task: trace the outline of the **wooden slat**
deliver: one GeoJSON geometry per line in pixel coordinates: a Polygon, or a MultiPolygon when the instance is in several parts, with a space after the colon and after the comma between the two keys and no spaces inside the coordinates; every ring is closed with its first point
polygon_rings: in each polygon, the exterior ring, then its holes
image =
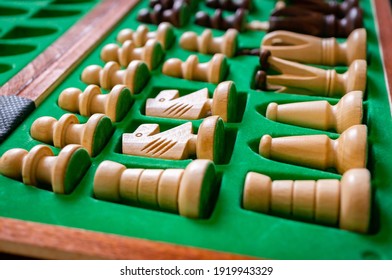
{"type": "Polygon", "coordinates": [[[41,103],[54,88],[65,79],[65,78],[83,59],[114,27],[140,0],[105,0],[55,42],[45,51],[23,69],[0,89],[0,95],[15,95],[33,100],[37,106],[41,103]]]}
{"type": "Polygon", "coordinates": [[[381,48],[384,66],[385,73],[385,77],[387,82],[389,96],[390,108],[392,114],[392,17],[391,4],[389,0],[373,0],[373,6],[375,7],[376,15],[377,25],[379,32],[379,36],[381,43],[381,48]]]}
{"type": "Polygon", "coordinates": [[[7,253],[18,254],[30,257],[48,259],[155,259],[214,259],[227,260],[250,259],[249,257],[233,254],[216,252],[214,251],[145,240],[141,239],[122,237],[114,235],[100,233],[82,230],[22,221],[6,218],[0,218],[0,251],[7,253]]]}

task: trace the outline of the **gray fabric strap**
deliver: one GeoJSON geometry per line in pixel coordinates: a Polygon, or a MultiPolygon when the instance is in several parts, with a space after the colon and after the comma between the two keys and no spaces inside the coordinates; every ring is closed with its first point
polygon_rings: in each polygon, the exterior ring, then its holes
{"type": "Polygon", "coordinates": [[[0,143],[4,141],[9,134],[32,112],[35,108],[34,102],[28,99],[23,98],[16,96],[0,96],[0,143]]]}

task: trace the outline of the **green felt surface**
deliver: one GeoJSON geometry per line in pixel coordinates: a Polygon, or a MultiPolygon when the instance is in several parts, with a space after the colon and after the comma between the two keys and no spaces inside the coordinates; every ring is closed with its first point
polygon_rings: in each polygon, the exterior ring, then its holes
{"type": "MultiPolygon", "coordinates": [[[[365,26],[368,33],[368,71],[364,105],[364,123],[368,125],[368,167],[372,176],[373,205],[370,234],[360,234],[335,228],[258,213],[243,209],[241,205],[245,177],[249,170],[265,174],[275,179],[341,179],[334,170],[324,171],[282,163],[264,158],[258,154],[258,146],[261,137],[266,134],[277,136],[324,134],[336,139],[338,134],[273,122],[265,118],[266,107],[271,102],[283,103],[312,100],[328,100],[335,105],[339,99],[256,91],[251,89],[252,80],[258,65],[258,57],[244,56],[228,58],[229,72],[225,79],[235,81],[239,100],[238,117],[235,122],[225,124],[225,150],[222,163],[216,165],[219,191],[212,213],[207,219],[189,219],[175,214],[98,200],[93,197],[93,178],[99,163],[105,160],[116,161],[130,168],[185,168],[191,160],[167,160],[146,158],[121,154],[121,137],[124,132],[133,132],[141,123],[159,123],[162,131],[184,123],[187,120],[157,118],[144,116],[146,98],[157,96],[159,90],[177,88],[183,94],[207,87],[211,95],[217,85],[200,82],[193,82],[166,76],[161,73],[162,64],[152,72],[150,79],[141,93],[135,96],[135,101],[123,120],[114,124],[115,132],[100,154],[92,159],[92,165],[73,192],[68,195],[59,195],[0,176],[0,212],[1,216],[135,237],[274,259],[392,259],[392,194],[391,149],[392,125],[388,97],[374,19],[374,13],[369,0],[360,1],[364,14],[365,26]],[[25,208],[33,203],[34,207],[25,208]]],[[[118,31],[127,27],[137,29],[138,23],[135,19],[139,9],[148,6],[146,0],[136,7],[103,42],[80,65],[0,146],[0,155],[10,148],[21,147],[29,150],[39,143],[30,137],[29,129],[33,121],[39,117],[49,115],[58,118],[66,112],[58,107],[57,99],[61,91],[69,87],[85,88],[79,77],[84,68],[92,64],[104,64],[99,58],[100,49],[106,44],[114,42],[118,31]]],[[[192,30],[200,34],[204,28],[192,24],[194,20],[193,15],[188,25],[176,31],[176,43],[165,53],[165,59],[176,57],[184,60],[192,53],[179,48],[179,36],[186,30],[192,30]]],[[[249,15],[249,19],[267,20],[275,0],[254,1],[259,7],[249,15]]],[[[240,47],[259,47],[259,42],[265,33],[249,31],[240,35],[239,40],[240,47]]],[[[212,56],[197,54],[201,62],[209,60],[212,56]]],[[[191,121],[196,132],[202,120],[191,121]]],[[[338,72],[344,72],[348,67],[337,67],[338,72]]],[[[224,32],[215,30],[213,35],[220,35],[224,32]]],[[[79,116],[80,122],[86,122],[87,118],[79,116]]],[[[213,12],[200,3],[200,8],[213,12]]]]}
{"type": "Polygon", "coordinates": [[[87,14],[100,0],[43,0],[39,1],[19,0],[0,0],[0,87],[4,84],[41,53],[51,44],[67,31],[70,27],[87,14]]]}

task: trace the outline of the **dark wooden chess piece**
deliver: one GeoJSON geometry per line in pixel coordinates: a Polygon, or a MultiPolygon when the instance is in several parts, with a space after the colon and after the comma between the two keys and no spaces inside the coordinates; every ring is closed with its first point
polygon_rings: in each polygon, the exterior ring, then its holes
{"type": "Polygon", "coordinates": [[[195,23],[199,25],[216,29],[225,30],[232,28],[236,29],[240,32],[245,30],[246,26],[246,19],[247,11],[243,9],[237,9],[234,15],[228,16],[224,18],[222,11],[223,10],[217,9],[213,15],[209,16],[206,12],[200,11],[196,14],[195,19],[195,23]]]}
{"type": "Polygon", "coordinates": [[[138,15],[137,20],[144,23],[156,24],[157,25],[163,22],[168,22],[177,27],[181,27],[185,25],[188,21],[190,17],[190,9],[184,0],[174,0],[172,8],[168,9],[164,9],[164,7],[160,4],[155,4],[152,10],[144,9],[140,10],[138,15]]]}
{"type": "Polygon", "coordinates": [[[216,9],[220,9],[224,10],[235,11],[238,9],[242,9],[251,10],[252,0],[228,0],[224,1],[220,0],[206,0],[206,6],[216,9]]]}

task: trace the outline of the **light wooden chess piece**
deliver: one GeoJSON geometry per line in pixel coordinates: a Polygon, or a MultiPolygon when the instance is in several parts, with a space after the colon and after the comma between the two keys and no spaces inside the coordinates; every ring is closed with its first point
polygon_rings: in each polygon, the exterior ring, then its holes
{"type": "Polygon", "coordinates": [[[211,161],[207,160],[195,159],[184,169],[127,169],[124,165],[110,161],[104,161],[99,165],[94,178],[94,194],[97,199],[128,203],[134,205],[139,205],[171,212],[176,213],[189,218],[207,218],[213,207],[215,197],[218,191],[216,181],[215,166],[211,161]]]}
{"type": "Polygon", "coordinates": [[[105,64],[103,68],[98,65],[91,65],[85,68],[82,73],[81,79],[84,83],[97,85],[107,90],[111,90],[115,86],[119,84],[126,85],[124,86],[128,87],[132,94],[136,94],[140,92],[148,81],[150,77],[150,72],[146,64],[141,61],[135,60],[130,63],[125,70],[121,70],[121,66],[117,63],[112,61],[105,64]]]}
{"type": "Polygon", "coordinates": [[[224,35],[220,37],[213,37],[212,31],[209,29],[205,29],[202,34],[198,38],[197,33],[188,31],[182,34],[180,41],[180,46],[184,49],[191,51],[199,52],[205,54],[213,54],[220,53],[226,55],[227,57],[231,57],[235,56],[238,45],[238,31],[234,29],[228,29],[224,35]]]}
{"type": "Polygon", "coordinates": [[[4,153],[0,160],[0,174],[13,179],[21,181],[25,184],[42,188],[46,188],[50,187],[53,192],[61,194],[68,194],[74,189],[89,167],[91,163],[90,158],[86,150],[79,145],[68,145],[61,150],[58,156],[54,156],[53,152],[48,146],[42,145],[37,145],[29,152],[23,149],[15,148],[4,153]]]}
{"type": "Polygon", "coordinates": [[[361,124],[363,114],[362,101],[363,93],[360,91],[353,91],[343,96],[341,100],[336,105],[332,106],[326,101],[319,101],[301,102],[284,104],[270,103],[267,108],[266,117],[271,120],[300,126],[324,130],[333,129],[339,133],[343,133],[347,129],[354,125],[361,124]]]}
{"type": "Polygon", "coordinates": [[[326,70],[282,59],[269,55],[269,51],[261,53],[260,58],[262,69],[270,68],[281,74],[271,75],[263,71],[257,71],[255,79],[256,87],[265,90],[272,90],[280,92],[309,95],[332,96],[342,96],[351,91],[364,91],[366,87],[367,65],[366,60],[355,60],[344,74],[338,74],[335,69],[326,70]]]}
{"type": "Polygon", "coordinates": [[[295,136],[273,138],[269,135],[264,135],[261,139],[259,147],[259,153],[264,157],[286,162],[324,170],[330,168],[335,168],[341,174],[352,168],[365,168],[367,157],[367,129],[366,125],[354,125],[342,133],[338,139],[334,140],[325,135],[317,135],[295,136]]]}
{"type": "Polygon", "coordinates": [[[169,22],[163,22],[158,25],[157,31],[149,31],[148,25],[139,25],[136,31],[128,28],[122,30],[118,33],[117,37],[117,41],[122,44],[126,41],[129,40],[133,41],[136,47],[143,47],[149,39],[154,39],[158,41],[162,46],[165,50],[170,48],[173,43],[175,39],[174,28],[169,22]]]}
{"type": "Polygon", "coordinates": [[[361,28],[351,32],[346,42],[339,44],[335,37],[323,39],[318,37],[280,30],[269,33],[264,36],[262,43],[260,47],[261,51],[266,50],[270,51],[273,56],[288,60],[300,62],[300,63],[326,65],[351,65],[356,59],[366,60],[366,47],[367,37],[365,28],[361,28]]]}
{"type": "Polygon", "coordinates": [[[55,147],[62,148],[69,144],[78,144],[85,148],[91,156],[96,156],[103,148],[111,136],[113,128],[110,119],[103,114],[95,114],[91,116],[85,124],[79,124],[79,121],[75,115],[71,114],[64,114],[58,121],[52,117],[41,117],[34,121],[31,127],[30,132],[33,139],[49,144],[53,144],[55,147]]]}
{"type": "Polygon", "coordinates": [[[195,155],[199,159],[208,159],[216,162],[220,162],[224,144],[223,140],[224,136],[224,128],[223,121],[217,116],[211,116],[204,119],[199,128],[197,135],[193,134],[193,129],[191,121],[160,133],[159,124],[142,124],[132,133],[124,133],[122,139],[122,151],[124,154],[148,157],[177,160],[190,158],[195,155]]]}
{"type": "Polygon", "coordinates": [[[127,113],[132,104],[133,100],[132,94],[126,86],[122,85],[115,85],[109,94],[102,94],[100,88],[96,85],[89,85],[83,92],[77,88],[68,88],[62,91],[58,100],[58,105],[63,109],[75,113],[79,113],[83,116],[88,117],[96,113],[100,113],[104,114],[110,118],[112,122],[117,122],[122,120],[127,113]]]}
{"type": "Polygon", "coordinates": [[[199,58],[195,55],[190,55],[185,62],[183,62],[176,58],[172,58],[168,60],[164,63],[162,72],[166,75],[179,78],[196,81],[202,81],[212,83],[218,83],[222,81],[225,77],[228,70],[228,66],[227,59],[223,54],[215,54],[209,62],[203,63],[199,63],[199,58]]]}
{"type": "Polygon", "coordinates": [[[243,198],[243,206],[245,209],[268,214],[274,214],[332,226],[338,226],[343,229],[363,233],[367,233],[369,227],[371,212],[371,183],[370,172],[366,169],[350,169],[343,174],[341,181],[333,179],[309,180],[278,180],[272,181],[271,178],[265,175],[253,172],[249,172],[246,177],[243,198]]]}
{"type": "Polygon", "coordinates": [[[154,39],[149,39],[143,47],[136,47],[135,43],[130,40],[125,41],[122,46],[112,43],[113,44],[108,44],[102,48],[101,53],[101,59],[106,62],[113,61],[118,62],[121,66],[126,67],[131,61],[138,60],[144,61],[147,65],[150,70],[155,69],[160,63],[164,56],[164,52],[161,45],[158,41],[154,39]]]}
{"type": "Polygon", "coordinates": [[[234,121],[236,117],[237,97],[237,93],[235,85],[232,81],[226,81],[219,84],[215,90],[212,98],[209,98],[208,89],[204,88],[195,92],[179,97],[179,90],[163,90],[154,98],[147,99],[146,106],[146,115],[167,118],[186,119],[193,120],[207,117],[211,115],[217,115],[221,117],[224,122],[230,122],[234,121]]]}

